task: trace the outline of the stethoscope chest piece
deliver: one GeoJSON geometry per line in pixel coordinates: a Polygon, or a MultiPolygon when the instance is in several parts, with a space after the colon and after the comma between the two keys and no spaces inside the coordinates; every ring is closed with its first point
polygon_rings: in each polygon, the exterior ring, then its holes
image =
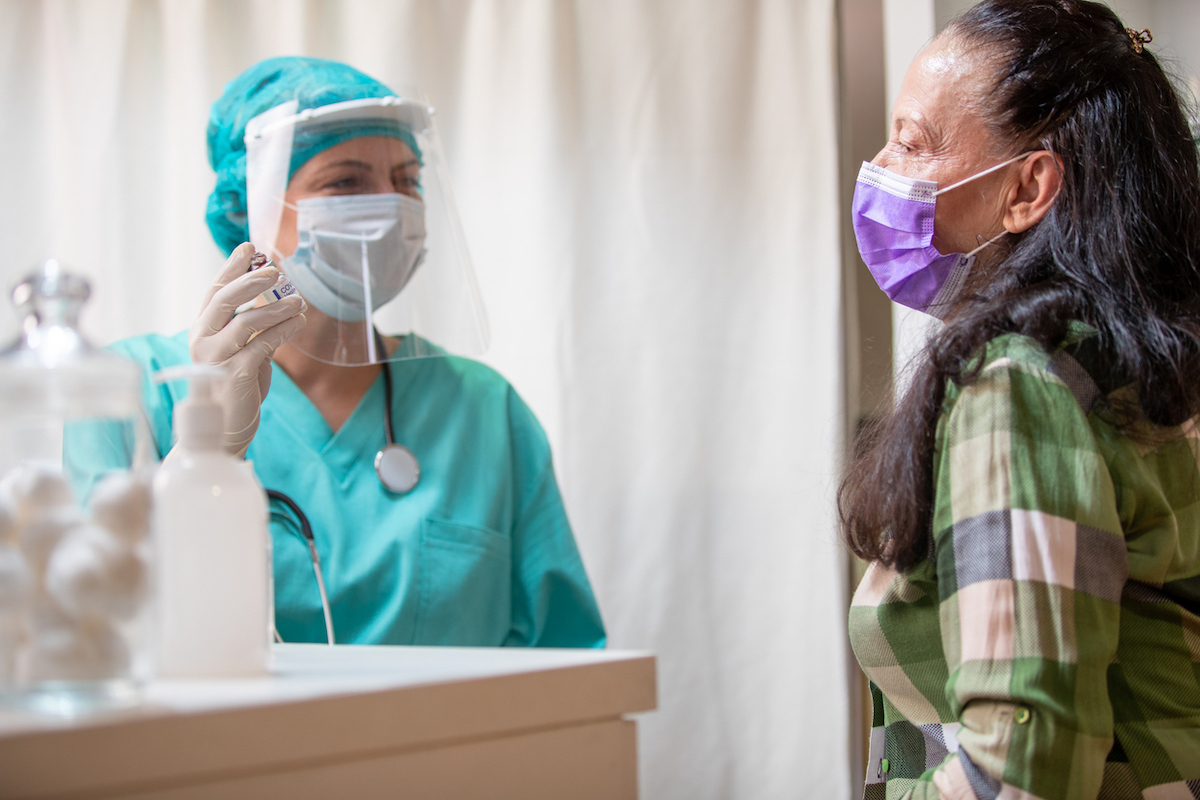
{"type": "Polygon", "coordinates": [[[399,444],[389,443],[378,452],[375,461],[375,470],[383,486],[391,492],[401,494],[409,492],[418,484],[420,477],[420,468],[417,459],[409,449],[399,444]]]}

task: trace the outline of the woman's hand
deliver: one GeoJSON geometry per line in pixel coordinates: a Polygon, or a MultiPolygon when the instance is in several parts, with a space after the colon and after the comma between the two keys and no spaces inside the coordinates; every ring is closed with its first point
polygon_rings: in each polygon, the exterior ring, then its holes
{"type": "Polygon", "coordinates": [[[277,348],[298,332],[305,324],[303,299],[296,295],[235,315],[237,309],[274,285],[279,275],[277,268],[269,267],[247,272],[255,250],[252,244],[244,243],[236,248],[216,277],[189,332],[189,350],[193,363],[223,366],[230,377],[217,395],[225,409],[225,447],[233,455],[244,456],[259,424],[261,402],[268,393],[271,376],[271,358],[277,348]]]}

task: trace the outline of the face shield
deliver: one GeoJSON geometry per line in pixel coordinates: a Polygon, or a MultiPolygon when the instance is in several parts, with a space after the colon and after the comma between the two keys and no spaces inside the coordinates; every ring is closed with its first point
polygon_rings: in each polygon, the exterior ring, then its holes
{"type": "Polygon", "coordinates": [[[254,117],[246,126],[246,190],[250,239],[259,251],[268,254],[308,303],[307,324],[289,343],[316,360],[334,365],[355,366],[450,353],[475,357],[485,350],[489,339],[482,303],[449,184],[431,108],[415,100],[395,96],[347,101],[298,112],[295,100],[254,117]]]}

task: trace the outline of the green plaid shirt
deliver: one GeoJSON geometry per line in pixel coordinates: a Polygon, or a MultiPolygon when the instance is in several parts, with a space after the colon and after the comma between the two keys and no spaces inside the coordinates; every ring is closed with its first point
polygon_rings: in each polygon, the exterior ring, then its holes
{"type": "Polygon", "coordinates": [[[1008,334],[989,343],[980,377],[966,388],[950,383],[936,433],[934,543],[932,557],[904,575],[872,563],[855,595],[849,615],[853,651],[873,685],[874,717],[865,798],[1094,799],[1192,800],[1200,797],[1200,438],[1195,419],[1175,430],[1145,426],[1133,438],[1117,432],[1103,399],[1130,395],[1107,375],[1090,331],[1077,325],[1067,343],[1051,355],[1027,338],[1008,334]]]}

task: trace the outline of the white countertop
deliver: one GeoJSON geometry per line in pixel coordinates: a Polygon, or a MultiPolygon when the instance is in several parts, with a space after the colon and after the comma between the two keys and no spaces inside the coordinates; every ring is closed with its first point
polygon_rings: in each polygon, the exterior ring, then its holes
{"type": "Polygon", "coordinates": [[[146,687],[144,704],[131,711],[71,721],[0,711],[0,797],[50,795],[99,786],[146,785],[216,769],[225,772],[323,759],[352,757],[363,752],[404,752],[478,738],[547,729],[652,710],[656,705],[655,658],[648,653],[573,649],[276,645],[271,676],[215,681],[157,681],[146,687]]]}

